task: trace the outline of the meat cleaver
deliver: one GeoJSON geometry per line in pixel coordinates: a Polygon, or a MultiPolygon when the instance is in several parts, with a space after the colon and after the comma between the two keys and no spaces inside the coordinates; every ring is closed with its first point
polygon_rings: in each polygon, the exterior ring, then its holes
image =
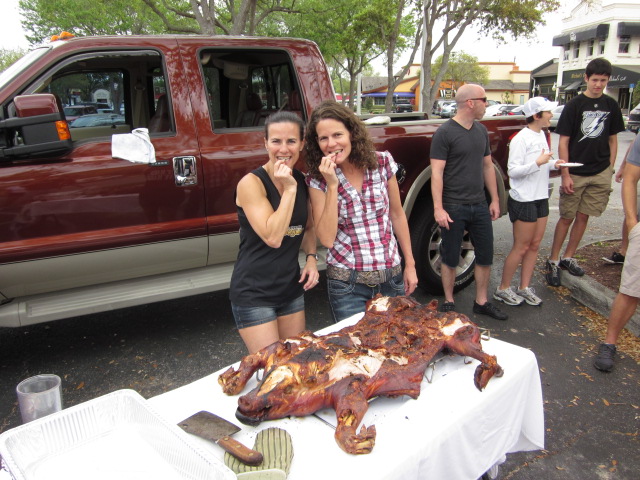
{"type": "Polygon", "coordinates": [[[178,423],[178,426],[182,428],[186,432],[214,442],[224,449],[227,452],[245,464],[252,466],[260,465],[263,460],[263,455],[259,452],[251,449],[229,436],[241,430],[240,428],[224,419],[207,411],[201,411],[178,423]]]}

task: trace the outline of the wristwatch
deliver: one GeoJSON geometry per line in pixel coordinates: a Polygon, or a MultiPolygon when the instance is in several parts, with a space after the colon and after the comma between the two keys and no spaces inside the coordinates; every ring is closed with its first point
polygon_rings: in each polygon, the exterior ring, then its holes
{"type": "Polygon", "coordinates": [[[306,258],[310,257],[310,256],[314,258],[317,262],[318,260],[318,255],[315,253],[308,253],[306,256],[306,258]]]}

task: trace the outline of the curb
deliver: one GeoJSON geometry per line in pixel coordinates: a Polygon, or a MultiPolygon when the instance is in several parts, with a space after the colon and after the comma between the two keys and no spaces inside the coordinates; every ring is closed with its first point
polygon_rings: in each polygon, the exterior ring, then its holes
{"type": "MultiPolygon", "coordinates": [[[[581,277],[577,277],[563,272],[561,279],[561,284],[570,290],[572,298],[601,315],[608,318],[613,301],[618,293],[602,285],[587,275],[581,277]]],[[[625,328],[637,337],[640,337],[640,307],[638,307],[627,324],[625,328]]]]}

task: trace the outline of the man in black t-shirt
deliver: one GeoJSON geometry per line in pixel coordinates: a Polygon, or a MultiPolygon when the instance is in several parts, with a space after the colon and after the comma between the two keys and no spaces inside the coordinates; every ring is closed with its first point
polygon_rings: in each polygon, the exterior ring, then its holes
{"type": "Polygon", "coordinates": [[[558,149],[560,158],[573,163],[580,163],[584,165],[573,168],[562,168],[559,209],[560,217],[555,229],[551,252],[547,265],[546,279],[550,286],[560,286],[560,269],[564,269],[574,276],[584,276],[584,271],[573,258],[585,231],[590,216],[600,216],[606,208],[611,190],[611,182],[617,151],[617,134],[625,129],[620,109],[616,101],[603,93],[611,74],[612,68],[610,62],[603,58],[597,58],[588,63],[585,73],[586,91],[572,99],[565,107],[559,120],[556,131],[560,136],[558,149]],[[563,257],[559,258],[561,248],[571,227],[569,238],[563,257]]]}
{"type": "Polygon", "coordinates": [[[440,246],[441,260],[441,274],[445,300],[440,308],[442,312],[455,311],[453,292],[456,275],[456,268],[460,261],[462,239],[467,230],[475,249],[476,259],[474,274],[476,284],[476,296],[473,307],[474,313],[490,316],[499,320],[507,320],[508,316],[489,301],[487,295],[491,266],[493,262],[493,239],[492,222],[500,217],[500,210],[496,176],[492,160],[489,139],[486,127],[477,121],[485,115],[487,98],[485,91],[480,85],[467,84],[460,87],[456,94],[457,114],[439,127],[433,137],[430,148],[430,159],[432,171],[431,184],[434,213],[434,218],[440,227],[442,241],[440,246]],[[491,203],[487,205],[485,187],[491,197],[491,203]]]}

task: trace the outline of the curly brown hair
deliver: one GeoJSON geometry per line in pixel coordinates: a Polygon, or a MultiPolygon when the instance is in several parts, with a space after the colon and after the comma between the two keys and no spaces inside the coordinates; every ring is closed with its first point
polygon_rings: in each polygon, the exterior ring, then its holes
{"type": "Polygon", "coordinates": [[[321,103],[312,113],[307,126],[305,138],[306,165],[310,175],[319,179],[323,178],[318,169],[324,155],[319,147],[316,127],[321,120],[332,119],[343,123],[350,133],[351,151],[348,161],[354,166],[365,169],[377,169],[377,162],[374,145],[365,125],[355,114],[352,110],[334,101],[328,100],[321,103]]]}

